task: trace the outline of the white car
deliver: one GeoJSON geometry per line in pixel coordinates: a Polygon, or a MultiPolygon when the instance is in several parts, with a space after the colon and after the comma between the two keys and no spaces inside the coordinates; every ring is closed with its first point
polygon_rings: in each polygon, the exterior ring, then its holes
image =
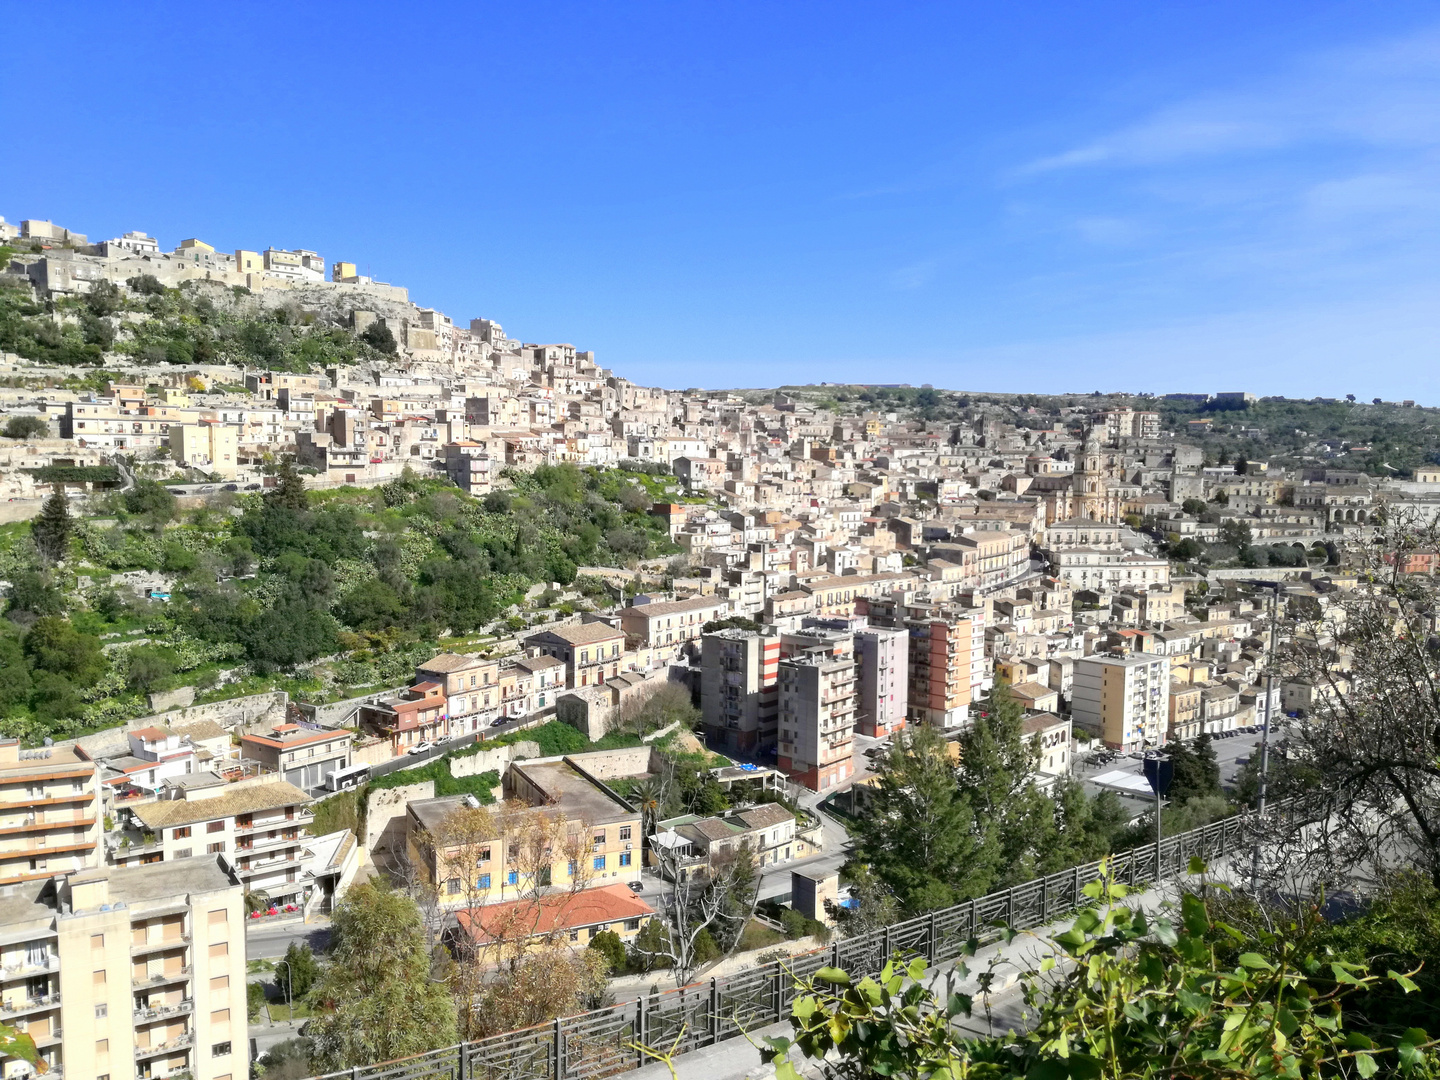
{"type": "Polygon", "coordinates": [[[434,749],[434,744],[430,742],[426,741],[417,744],[406,751],[407,755],[417,755],[427,753],[434,749]]]}

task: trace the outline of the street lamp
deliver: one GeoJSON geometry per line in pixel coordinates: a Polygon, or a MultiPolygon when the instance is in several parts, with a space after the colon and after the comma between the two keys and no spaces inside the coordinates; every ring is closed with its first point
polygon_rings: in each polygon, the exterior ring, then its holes
{"type": "Polygon", "coordinates": [[[293,997],[293,967],[291,962],[282,959],[275,962],[277,967],[283,963],[287,969],[287,974],[288,992],[286,996],[287,1003],[291,1010],[291,1018],[293,1019],[294,1006],[293,997]]]}
{"type": "MultiPolygon", "coordinates": [[[[1258,778],[1257,813],[1260,820],[1265,820],[1269,751],[1269,738],[1273,709],[1278,627],[1278,595],[1283,583],[1274,581],[1244,580],[1243,584],[1270,591],[1270,636],[1265,695],[1265,711],[1260,750],[1260,765],[1258,778]]],[[[1260,856],[1260,841],[1257,835],[1252,857],[1252,886],[1258,881],[1260,856]]]]}

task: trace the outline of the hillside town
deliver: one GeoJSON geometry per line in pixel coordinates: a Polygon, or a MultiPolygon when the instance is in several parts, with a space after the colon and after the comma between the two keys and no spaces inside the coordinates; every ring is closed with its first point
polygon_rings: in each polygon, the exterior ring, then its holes
{"type": "MultiPolygon", "coordinates": [[[[299,477],[311,498],[405,481],[483,501],[512,492],[538,470],[621,472],[667,554],[630,553],[534,585],[472,637],[447,632],[399,678],[336,699],[182,686],[149,691],[143,712],[79,735],[0,741],[0,1019],[31,1035],[52,1076],[239,1079],[278,1036],[246,997],[256,969],[324,925],[354,884],[375,879],[429,892],[444,941],[472,959],[542,936],[578,950],[609,934],[631,951],[653,921],[668,926],[679,896],[747,863],[762,901],[833,929],[855,902],[844,869],[853,817],[880,782],[888,752],[925,728],[953,750],[1001,700],[1019,708],[1033,787],[1114,794],[1133,823],[1154,800],[1139,770],[1146,755],[1200,742],[1224,746],[1227,790],[1261,738],[1303,721],[1332,689],[1276,664],[1276,651],[1358,586],[1347,553],[1385,518],[1437,521],[1440,465],[1378,475],[1337,464],[1338,448],[1305,446],[1307,461],[1216,460],[1205,447],[1217,428],[1243,439],[1249,393],[1189,395],[1211,411],[1174,431],[1158,399],[973,399],[935,390],[842,403],[829,385],[761,391],[640,387],[574,345],[518,341],[490,317],[458,321],[313,250],[225,250],[193,237],[168,250],[143,231],[99,241],[44,220],[0,225],[0,291],[35,306],[53,353],[0,357],[0,462],[0,514],[19,531],[60,491],[76,517],[141,481],[164,485],[186,510],[238,515],[299,477]],[[145,340],[146,300],[172,294],[288,327],[323,328],[352,353],[342,364],[238,363],[221,340],[206,357],[145,340]],[[669,805],[646,788],[674,775],[680,760],[719,798],[669,805]],[[68,341],[99,356],[62,356],[68,341]]],[[[159,568],[114,576],[127,604],[164,607],[190,571],[159,568]]],[[[5,1058],[0,1077],[34,1075],[28,1062],[5,1058]]],[[[677,953],[675,967],[700,976],[708,961],[677,953]]],[[[118,527],[97,509],[86,528],[118,527]]]]}

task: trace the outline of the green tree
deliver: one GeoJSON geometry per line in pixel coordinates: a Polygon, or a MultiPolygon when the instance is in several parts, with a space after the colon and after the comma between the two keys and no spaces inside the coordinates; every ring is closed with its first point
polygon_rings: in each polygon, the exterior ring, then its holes
{"type": "Polygon", "coordinates": [[[11,417],[4,425],[3,434],[6,438],[21,440],[47,435],[49,431],[49,426],[44,419],[38,416],[23,415],[11,417]]]}
{"type": "Polygon", "coordinates": [[[1182,503],[1182,511],[1186,514],[1193,516],[1199,517],[1209,511],[1209,505],[1201,498],[1191,498],[1186,498],[1182,503]]]}
{"type": "Polygon", "coordinates": [[[304,999],[320,978],[321,972],[320,965],[309,945],[296,942],[292,942],[287,949],[282,961],[276,965],[276,985],[286,1003],[299,999],[304,999]]]}
{"type": "Polygon", "coordinates": [[[32,685],[31,673],[19,640],[9,635],[0,635],[0,711],[25,702],[31,693],[32,685]]]}
{"type": "Polygon", "coordinates": [[[1210,735],[1203,732],[1196,740],[1193,746],[1182,742],[1173,743],[1168,749],[1168,756],[1173,768],[1172,781],[1166,796],[1173,805],[1178,805],[1191,799],[1222,795],[1220,783],[1220,772],[1210,735]]]}
{"type": "Polygon", "coordinates": [[[163,646],[146,645],[130,650],[127,655],[126,683],[131,689],[144,693],[152,691],[164,680],[175,672],[177,665],[176,655],[173,650],[163,646]]]}
{"type": "Polygon", "coordinates": [[[266,1001],[266,995],[263,983],[253,982],[247,984],[247,1011],[248,1019],[254,1021],[258,1019],[266,1001]]]}
{"type": "Polygon", "coordinates": [[[171,521],[175,515],[177,503],[175,495],[166,487],[152,480],[140,479],[124,493],[123,500],[126,511],[132,514],[146,515],[153,524],[158,526],[171,521]]]}
{"type": "Polygon", "coordinates": [[[108,666],[99,637],[79,632],[68,619],[58,616],[46,616],[36,621],[25,636],[24,649],[37,669],[64,676],[82,686],[96,682],[108,666]]]}
{"type": "Polygon", "coordinates": [[[393,355],[398,352],[398,345],[395,337],[388,325],[381,321],[377,321],[372,323],[359,335],[360,339],[379,351],[386,354],[393,355]]]}
{"type": "Polygon", "coordinates": [[[619,973],[624,971],[626,964],[626,952],[625,947],[618,935],[612,931],[602,931],[595,934],[591,939],[588,947],[601,955],[604,959],[610,972],[619,973]]]}
{"type": "Polygon", "coordinates": [[[266,501],[272,506],[297,511],[304,511],[308,509],[308,501],[303,480],[296,471],[293,457],[286,456],[279,465],[277,471],[277,486],[267,494],[266,501]]]}
{"type": "Polygon", "coordinates": [[[315,1043],[314,1065],[322,1071],[333,1071],[417,1054],[456,1042],[456,1011],[446,985],[431,978],[431,947],[416,902],[403,895],[367,882],[352,886],[333,912],[331,956],[310,996],[318,1011],[308,1030],[315,1043]]]}
{"type": "Polygon", "coordinates": [[[1236,519],[1231,519],[1222,523],[1220,529],[1220,542],[1243,549],[1251,545],[1254,537],[1250,526],[1247,522],[1236,519]]]}
{"type": "Polygon", "coordinates": [[[25,612],[38,616],[60,614],[63,610],[63,597],[47,575],[31,571],[21,571],[13,575],[11,583],[9,609],[13,612],[25,612]]]}
{"type": "Polygon", "coordinates": [[[62,486],[57,484],[52,495],[46,500],[39,515],[32,524],[31,536],[43,562],[50,565],[63,561],[66,555],[74,524],[69,512],[68,502],[62,486]]]}
{"type": "Polygon", "coordinates": [[[961,899],[982,894],[993,879],[1000,856],[995,842],[978,829],[973,808],[960,792],[945,743],[933,729],[923,726],[897,733],[883,761],[865,809],[854,824],[851,865],[867,865],[877,880],[893,895],[906,913],[914,914],[948,906],[961,899]]]}

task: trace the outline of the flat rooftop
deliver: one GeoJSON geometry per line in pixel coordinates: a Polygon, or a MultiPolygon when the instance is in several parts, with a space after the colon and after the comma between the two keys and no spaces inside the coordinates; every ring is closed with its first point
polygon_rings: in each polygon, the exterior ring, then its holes
{"type": "Polygon", "coordinates": [[[581,817],[597,823],[633,816],[636,812],[583,774],[565,758],[556,760],[515,762],[511,766],[562,808],[568,817],[581,817]]]}

